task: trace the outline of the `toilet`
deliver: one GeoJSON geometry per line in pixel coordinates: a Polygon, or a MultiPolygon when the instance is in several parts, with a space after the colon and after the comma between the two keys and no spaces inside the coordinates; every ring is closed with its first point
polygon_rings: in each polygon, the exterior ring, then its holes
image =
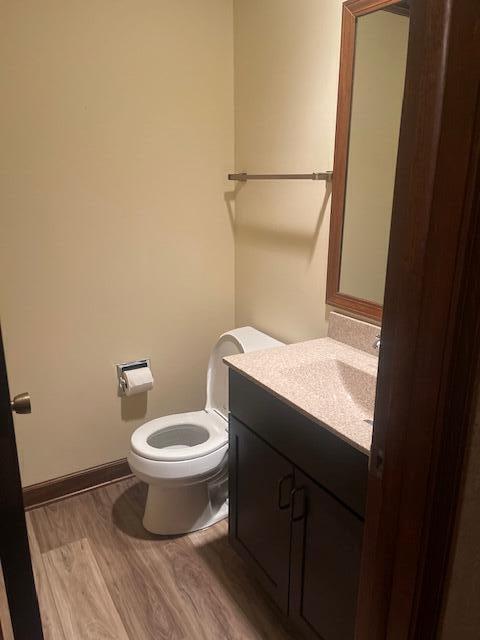
{"type": "Polygon", "coordinates": [[[279,346],[284,344],[252,327],[242,327],[221,335],[210,356],[207,375],[206,405],[204,410],[170,415],[151,420],[135,430],[131,439],[131,448],[127,459],[132,472],[142,481],[149,485],[143,520],[144,527],[150,532],[161,535],[183,534],[207,527],[226,517],[228,513],[228,369],[222,360],[226,356],[279,346]]]}

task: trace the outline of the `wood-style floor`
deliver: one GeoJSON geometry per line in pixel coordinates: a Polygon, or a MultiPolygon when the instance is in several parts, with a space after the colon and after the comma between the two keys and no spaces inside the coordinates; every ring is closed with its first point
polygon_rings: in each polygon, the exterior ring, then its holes
{"type": "MultiPolygon", "coordinates": [[[[288,640],[293,638],[283,626],[278,612],[251,577],[242,561],[228,545],[226,520],[200,532],[177,538],[160,538],[146,533],[141,523],[147,487],[133,479],[129,479],[26,513],[35,576],[46,640],[125,640],[236,639],[288,640]]],[[[6,640],[12,637],[3,615],[2,624],[6,640]]],[[[5,593],[0,595],[0,613],[5,611],[5,593]]]]}

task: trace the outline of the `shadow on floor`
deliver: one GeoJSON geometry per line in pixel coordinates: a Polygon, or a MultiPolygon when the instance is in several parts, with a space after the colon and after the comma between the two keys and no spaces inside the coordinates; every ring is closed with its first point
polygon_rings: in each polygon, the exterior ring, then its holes
{"type": "MultiPolygon", "coordinates": [[[[224,520],[209,528],[182,536],[156,536],[146,531],[143,527],[142,522],[148,486],[136,480],[131,480],[128,486],[121,488],[113,500],[112,517],[114,525],[124,534],[133,540],[158,542],[178,538],[184,538],[177,557],[170,546],[170,553],[165,556],[173,564],[175,573],[180,579],[185,569],[194,576],[198,570],[203,579],[217,585],[217,589],[224,594],[221,599],[231,610],[240,609],[248,627],[252,632],[251,638],[257,640],[292,640],[297,636],[289,630],[287,624],[276,607],[253,577],[248,567],[229,544],[227,522],[224,520]],[[202,564],[204,569],[199,569],[202,564]]],[[[193,582],[191,589],[197,588],[193,582]]]]}
{"type": "Polygon", "coordinates": [[[257,630],[261,639],[292,640],[299,637],[268,596],[252,574],[247,566],[230,545],[228,541],[228,527],[224,524],[220,535],[214,539],[205,537],[205,543],[202,544],[201,535],[195,544],[196,552],[216,577],[224,591],[228,593],[230,598],[242,609],[251,623],[257,630]]]}

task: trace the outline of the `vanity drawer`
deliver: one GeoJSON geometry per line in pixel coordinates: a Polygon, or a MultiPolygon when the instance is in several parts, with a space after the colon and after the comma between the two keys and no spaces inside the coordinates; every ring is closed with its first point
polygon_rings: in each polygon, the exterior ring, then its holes
{"type": "Polygon", "coordinates": [[[358,515],[364,518],[368,475],[368,456],[353,447],[318,424],[310,420],[269,392],[230,368],[229,377],[229,406],[231,414],[246,425],[289,460],[358,515]]]}

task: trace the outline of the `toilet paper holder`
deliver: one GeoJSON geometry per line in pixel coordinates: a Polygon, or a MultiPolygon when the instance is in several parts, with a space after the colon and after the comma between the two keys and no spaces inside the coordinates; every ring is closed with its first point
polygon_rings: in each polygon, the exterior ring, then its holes
{"type": "Polygon", "coordinates": [[[116,364],[116,368],[120,395],[125,395],[126,391],[126,383],[124,379],[122,374],[127,371],[146,367],[150,368],[150,358],[144,358],[146,359],[141,359],[124,363],[116,364]]]}

